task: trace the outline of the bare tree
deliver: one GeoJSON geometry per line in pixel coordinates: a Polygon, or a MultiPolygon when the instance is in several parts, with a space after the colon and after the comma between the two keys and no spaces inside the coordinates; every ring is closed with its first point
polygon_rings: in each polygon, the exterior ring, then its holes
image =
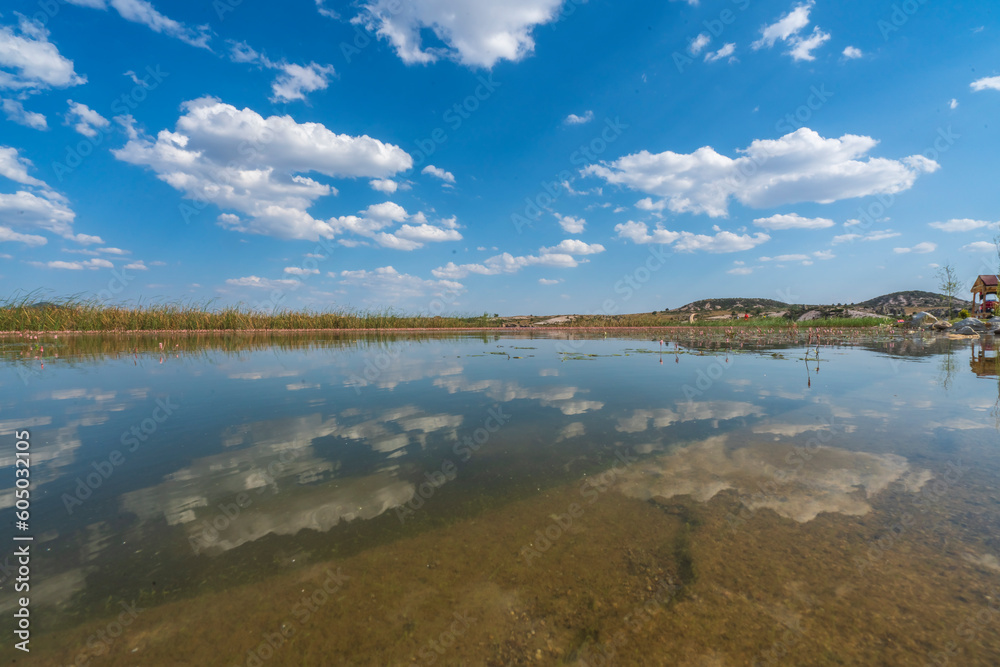
{"type": "Polygon", "coordinates": [[[995,246],[997,257],[997,274],[1000,275],[1000,233],[998,233],[993,240],[995,246]]]}
{"type": "Polygon", "coordinates": [[[950,318],[953,308],[954,299],[961,286],[954,268],[949,262],[938,269],[937,274],[939,281],[939,289],[941,293],[949,297],[948,317],[950,318]]]}

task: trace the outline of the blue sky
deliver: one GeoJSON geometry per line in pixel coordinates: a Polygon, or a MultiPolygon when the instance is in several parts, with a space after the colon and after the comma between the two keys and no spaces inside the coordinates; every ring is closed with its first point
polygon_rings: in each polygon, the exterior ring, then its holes
{"type": "Polygon", "coordinates": [[[998,266],[994,244],[1000,213],[997,161],[1000,100],[1000,21],[994,3],[701,0],[620,3],[547,0],[368,0],[348,5],[327,0],[176,2],[160,0],[15,0],[5,4],[0,17],[0,281],[2,296],[41,288],[52,295],[89,294],[115,302],[190,300],[297,308],[382,307],[449,313],[644,312],[718,296],[755,296],[795,302],[851,302],[902,289],[937,289],[936,266],[951,262],[965,282],[998,266]]]}

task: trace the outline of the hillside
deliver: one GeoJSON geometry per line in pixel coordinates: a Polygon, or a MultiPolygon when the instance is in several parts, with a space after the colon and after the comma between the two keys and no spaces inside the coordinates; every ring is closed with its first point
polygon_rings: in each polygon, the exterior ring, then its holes
{"type": "MultiPolygon", "coordinates": [[[[931,292],[916,290],[896,292],[879,296],[855,305],[879,313],[897,312],[904,310],[908,313],[921,310],[932,310],[948,308],[949,302],[949,297],[931,292]]],[[[953,303],[953,308],[971,308],[971,302],[956,296],[953,303]]]]}
{"type": "Polygon", "coordinates": [[[726,312],[734,310],[740,311],[758,308],[768,310],[782,310],[788,308],[789,304],[771,299],[747,297],[745,298],[728,298],[706,299],[695,301],[675,309],[675,312],[688,312],[719,311],[726,312]]]}

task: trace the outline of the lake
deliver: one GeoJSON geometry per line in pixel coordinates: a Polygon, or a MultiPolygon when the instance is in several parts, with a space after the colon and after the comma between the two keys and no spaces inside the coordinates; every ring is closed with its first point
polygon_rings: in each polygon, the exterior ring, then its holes
{"type": "MultiPolygon", "coordinates": [[[[0,338],[0,508],[15,536],[15,431],[30,431],[31,664],[158,665],[508,664],[649,665],[996,665],[1000,659],[1000,369],[994,340],[955,340],[923,334],[711,332],[653,333],[513,331],[442,334],[88,337],[0,338]]],[[[27,657],[13,648],[17,543],[8,538],[2,580],[6,659],[27,657]]]]}

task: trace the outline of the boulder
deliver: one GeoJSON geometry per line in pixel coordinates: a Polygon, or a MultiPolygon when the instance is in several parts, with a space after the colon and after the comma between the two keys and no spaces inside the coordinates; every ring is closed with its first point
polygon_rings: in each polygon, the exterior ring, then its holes
{"type": "Polygon", "coordinates": [[[980,334],[976,330],[971,327],[967,326],[957,327],[952,331],[950,333],[954,335],[971,336],[977,336],[980,334]]]}
{"type": "Polygon", "coordinates": [[[986,322],[973,317],[969,317],[953,324],[955,328],[971,327],[972,329],[983,330],[991,328],[986,322]]]}
{"type": "Polygon", "coordinates": [[[912,320],[915,325],[920,326],[929,326],[938,321],[937,317],[925,311],[913,315],[912,320]]]}
{"type": "Polygon", "coordinates": [[[936,322],[931,326],[936,330],[944,330],[952,328],[952,324],[948,322],[943,320],[936,322]]]}

